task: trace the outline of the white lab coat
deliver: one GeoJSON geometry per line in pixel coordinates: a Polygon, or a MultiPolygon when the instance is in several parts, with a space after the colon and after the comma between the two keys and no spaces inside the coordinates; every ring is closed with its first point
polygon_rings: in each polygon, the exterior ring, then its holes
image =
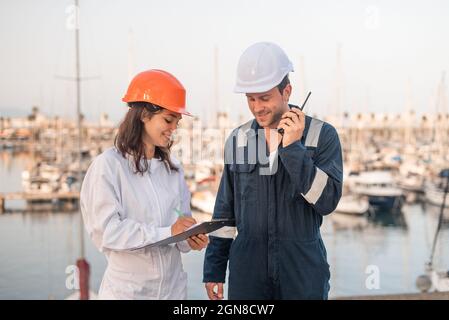
{"type": "Polygon", "coordinates": [[[108,263],[99,292],[99,299],[187,299],[187,275],[183,270],[180,252],[188,252],[190,248],[186,241],[171,245],[131,251],[127,249],[155,242],[171,236],[171,226],[178,218],[174,208],[180,208],[184,214],[191,215],[190,206],[190,195],[179,162],[172,156],[172,161],[181,170],[169,172],[161,161],[156,159],[146,160],[150,165],[149,172],[142,175],[133,173],[131,157],[123,158],[115,148],[110,148],[94,159],[88,170],[83,182],[80,197],[81,210],[87,232],[98,249],[105,253],[108,263]]]}

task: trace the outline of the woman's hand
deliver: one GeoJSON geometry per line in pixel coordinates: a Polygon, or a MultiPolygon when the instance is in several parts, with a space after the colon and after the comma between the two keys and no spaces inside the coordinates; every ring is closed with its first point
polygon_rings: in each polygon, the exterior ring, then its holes
{"type": "Polygon", "coordinates": [[[207,236],[204,234],[198,234],[200,235],[193,236],[187,239],[187,241],[192,250],[197,250],[199,251],[206,247],[209,242],[208,236],[207,236]]]}
{"type": "Polygon", "coordinates": [[[171,227],[171,232],[172,236],[179,234],[183,232],[193,225],[196,224],[196,220],[193,218],[189,216],[180,216],[176,221],[171,227]]]}

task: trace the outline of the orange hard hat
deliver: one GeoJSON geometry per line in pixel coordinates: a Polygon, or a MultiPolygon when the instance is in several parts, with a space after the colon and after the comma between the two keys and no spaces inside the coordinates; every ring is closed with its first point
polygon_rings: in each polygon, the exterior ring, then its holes
{"type": "Polygon", "coordinates": [[[171,74],[163,70],[151,69],[137,74],[132,80],[125,95],[121,100],[125,102],[146,102],[154,104],[174,112],[190,116],[192,115],[185,110],[186,91],[182,84],[171,74]]]}

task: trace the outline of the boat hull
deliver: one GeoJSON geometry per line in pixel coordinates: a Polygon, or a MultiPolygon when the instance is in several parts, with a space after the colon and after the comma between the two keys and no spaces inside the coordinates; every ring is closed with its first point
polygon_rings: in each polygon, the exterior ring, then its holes
{"type": "Polygon", "coordinates": [[[383,196],[371,195],[368,197],[370,206],[371,206],[375,209],[386,210],[392,210],[399,209],[401,208],[404,201],[403,197],[401,196],[383,196]]]}

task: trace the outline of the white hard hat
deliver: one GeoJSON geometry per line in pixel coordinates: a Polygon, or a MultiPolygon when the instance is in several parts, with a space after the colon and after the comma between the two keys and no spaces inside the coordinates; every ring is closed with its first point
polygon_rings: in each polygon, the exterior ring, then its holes
{"type": "Polygon", "coordinates": [[[234,88],[234,92],[239,93],[258,93],[268,91],[277,86],[288,73],[293,71],[293,65],[283,50],[276,44],[268,42],[260,42],[254,44],[245,50],[241,56],[238,64],[236,84],[234,88]]]}

